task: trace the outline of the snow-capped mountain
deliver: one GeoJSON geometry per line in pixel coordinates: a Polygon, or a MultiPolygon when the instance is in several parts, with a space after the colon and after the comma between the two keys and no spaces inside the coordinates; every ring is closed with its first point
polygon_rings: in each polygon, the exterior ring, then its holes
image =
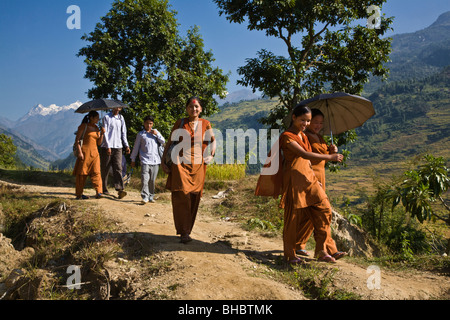
{"type": "Polygon", "coordinates": [[[251,90],[245,89],[240,89],[242,90],[235,91],[227,94],[226,98],[224,99],[218,99],[219,106],[220,106],[226,103],[232,103],[249,100],[260,99],[261,95],[253,93],[251,90]]]}
{"type": "Polygon", "coordinates": [[[77,129],[83,119],[83,115],[75,113],[75,110],[82,105],[82,102],[78,101],[69,105],[59,106],[53,104],[47,107],[39,104],[31,108],[29,112],[18,120],[9,125],[10,131],[15,132],[24,136],[43,146],[47,149],[52,153],[44,153],[37,151],[47,160],[52,161],[67,157],[71,152],[74,140],[74,133],[77,129]]]}
{"type": "Polygon", "coordinates": [[[76,102],[66,106],[58,106],[54,104],[50,105],[51,106],[46,107],[41,104],[38,104],[32,108],[30,110],[27,114],[18,120],[18,122],[22,122],[25,121],[30,118],[36,116],[47,116],[56,114],[60,112],[70,111],[71,110],[73,112],[77,109],[82,105],[82,102],[78,101],[76,102]]]}

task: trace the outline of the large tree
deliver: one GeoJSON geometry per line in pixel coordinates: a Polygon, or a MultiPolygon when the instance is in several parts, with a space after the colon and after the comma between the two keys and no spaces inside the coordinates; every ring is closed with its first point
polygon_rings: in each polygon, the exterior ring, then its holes
{"type": "Polygon", "coordinates": [[[179,35],[176,14],[171,8],[167,0],[116,0],[107,15],[101,18],[94,31],[81,38],[91,43],[79,51],[78,56],[84,56],[87,67],[85,77],[93,81],[93,87],[87,92],[90,99],[109,98],[120,99],[131,106],[124,113],[130,133],[129,138],[132,144],[135,135],[141,128],[143,118],[147,115],[154,115],[156,127],[167,137],[175,120],[184,114],[185,102],[189,96],[196,95],[203,101],[205,115],[211,115],[219,110],[213,95],[224,97],[228,76],[223,74],[222,70],[212,66],[214,59],[211,51],[205,51],[203,41],[196,26],[189,30],[185,39],[179,35]]]}
{"type": "MultiPolygon", "coordinates": [[[[247,24],[249,30],[264,31],[268,37],[275,37],[280,39],[287,52],[285,56],[277,55],[265,49],[259,51],[256,58],[249,58],[246,65],[239,68],[238,72],[242,77],[238,84],[251,87],[254,91],[259,90],[269,98],[279,98],[279,103],[262,122],[273,127],[281,127],[281,122],[300,101],[321,93],[341,91],[353,94],[361,94],[364,85],[371,76],[386,77],[388,72],[384,65],[391,51],[391,39],[382,37],[390,27],[393,19],[383,17],[380,25],[375,28],[369,28],[365,22],[377,12],[367,12],[371,4],[380,7],[387,0],[214,0],[218,7],[220,15],[225,15],[230,22],[247,24]],[[362,19],[364,26],[358,20],[362,19]]],[[[369,20],[370,27],[374,24],[369,20]]]]}

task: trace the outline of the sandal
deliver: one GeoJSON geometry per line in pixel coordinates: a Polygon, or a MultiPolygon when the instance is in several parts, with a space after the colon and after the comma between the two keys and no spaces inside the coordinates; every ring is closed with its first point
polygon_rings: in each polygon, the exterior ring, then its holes
{"type": "Polygon", "coordinates": [[[317,261],[321,262],[336,263],[336,259],[331,256],[327,254],[328,255],[325,255],[317,259],[317,261]]]}
{"type": "Polygon", "coordinates": [[[296,258],[288,261],[289,264],[299,265],[297,264],[305,264],[305,261],[301,258],[298,257],[296,258]]]}
{"type": "Polygon", "coordinates": [[[76,197],[76,200],[87,200],[90,198],[87,196],[83,195],[80,197],[76,197]]]}
{"type": "Polygon", "coordinates": [[[298,255],[307,256],[308,258],[309,254],[305,249],[299,249],[301,250],[297,250],[296,252],[298,255]]]}
{"type": "Polygon", "coordinates": [[[343,252],[339,251],[335,253],[331,256],[336,260],[337,260],[347,255],[347,252],[343,252]]]}

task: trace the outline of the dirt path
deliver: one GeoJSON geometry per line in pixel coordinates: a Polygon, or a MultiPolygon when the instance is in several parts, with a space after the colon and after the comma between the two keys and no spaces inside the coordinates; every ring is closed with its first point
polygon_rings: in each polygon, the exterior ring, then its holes
{"type": "MultiPolygon", "coordinates": [[[[140,196],[138,192],[129,191],[128,196],[120,201],[111,197],[98,200],[86,200],[91,203],[96,204],[106,213],[119,222],[131,233],[145,234],[164,257],[172,261],[171,271],[153,279],[152,286],[162,288],[172,287],[170,299],[203,300],[209,299],[240,300],[261,300],[265,299],[298,300],[306,299],[302,293],[279,282],[271,275],[273,271],[269,266],[277,263],[282,255],[282,244],[281,237],[271,238],[264,237],[256,233],[245,231],[239,225],[219,218],[208,213],[208,206],[214,205],[215,200],[209,192],[204,195],[192,236],[194,240],[188,244],[181,244],[175,234],[169,193],[160,194],[156,204],[140,205],[140,196]]],[[[372,274],[364,267],[351,263],[351,259],[344,258],[334,265],[327,265],[328,269],[337,268],[334,285],[360,295],[365,299],[435,299],[450,294],[450,280],[448,276],[420,272],[395,272],[380,270],[381,281],[379,289],[369,290],[367,280],[372,274]]],[[[26,190],[38,193],[44,197],[73,199],[74,188],[45,187],[28,185],[24,186],[26,190]]]]}

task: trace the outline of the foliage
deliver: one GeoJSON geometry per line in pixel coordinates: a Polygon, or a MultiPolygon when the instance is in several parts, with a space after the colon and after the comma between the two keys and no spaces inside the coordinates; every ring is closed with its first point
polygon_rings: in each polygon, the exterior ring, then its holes
{"type": "Polygon", "coordinates": [[[122,100],[131,107],[123,112],[129,131],[129,141],[134,142],[135,134],[141,130],[144,116],[151,114],[155,119],[155,126],[164,136],[168,136],[174,122],[184,114],[187,97],[195,95],[201,99],[204,109],[202,113],[206,116],[214,113],[219,109],[212,95],[218,95],[223,99],[225,92],[225,85],[229,77],[223,74],[221,69],[211,66],[214,60],[212,52],[205,52],[203,41],[196,26],[187,31],[187,38],[182,38],[179,34],[177,28],[176,12],[171,10],[167,0],[116,0],[107,15],[101,18],[94,31],[81,38],[91,43],[79,51],[78,56],[84,56],[87,67],[85,77],[91,80],[94,85],[88,92],[88,96],[93,99],[110,97],[122,100]]]}
{"type": "Polygon", "coordinates": [[[431,155],[427,155],[423,157],[423,163],[413,170],[409,170],[399,177],[393,177],[390,182],[377,184],[374,196],[369,197],[368,208],[362,217],[363,226],[370,232],[377,237],[379,241],[384,243],[394,252],[400,253],[403,259],[409,259],[412,254],[427,253],[434,251],[440,252],[446,246],[438,237],[444,237],[444,233],[440,236],[434,233],[425,222],[431,222],[437,219],[443,221],[447,227],[450,226],[450,211],[443,197],[449,186],[448,170],[445,165],[444,157],[435,157],[431,155]],[[429,234],[425,233],[426,229],[429,234]]]}
{"type": "Polygon", "coordinates": [[[343,91],[354,94],[360,94],[370,75],[386,77],[388,71],[384,66],[390,52],[390,38],[380,38],[389,30],[392,18],[383,18],[379,29],[370,29],[364,26],[354,24],[357,19],[368,19],[367,8],[371,5],[381,6],[386,0],[344,1],[281,1],[263,0],[259,1],[227,0],[214,0],[219,8],[219,13],[226,16],[230,22],[247,24],[249,30],[264,31],[267,36],[279,38],[287,50],[288,56],[278,56],[265,49],[259,51],[256,58],[249,58],[246,65],[239,68],[238,72],[242,77],[238,84],[251,87],[254,91],[259,90],[269,98],[278,97],[279,103],[262,122],[273,127],[281,127],[281,122],[300,101],[326,91],[343,91]]]}
{"type": "Polygon", "coordinates": [[[409,212],[413,218],[417,218],[422,223],[426,220],[430,220],[432,216],[440,219],[450,226],[450,209],[446,204],[442,196],[447,191],[450,184],[449,170],[445,165],[445,161],[443,157],[435,157],[427,154],[424,158],[426,164],[420,165],[418,169],[405,172],[405,178],[402,183],[386,196],[393,198],[393,207],[397,206],[401,201],[407,212],[409,212]],[[438,200],[447,208],[447,217],[439,215],[433,208],[432,203],[438,200]]]}
{"type": "Polygon", "coordinates": [[[14,156],[16,152],[17,148],[14,144],[11,138],[4,134],[0,134],[0,167],[8,168],[16,166],[15,165],[15,160],[14,156]]]}
{"type": "Polygon", "coordinates": [[[382,161],[386,163],[405,161],[421,153],[431,153],[439,156],[450,157],[449,149],[442,147],[449,144],[450,128],[447,123],[450,115],[450,100],[448,90],[450,83],[450,66],[435,75],[419,80],[412,79],[389,83],[372,94],[369,98],[374,104],[376,115],[370,119],[362,127],[355,129],[358,136],[358,142],[348,146],[353,158],[358,159],[358,163],[364,162],[373,163],[382,161]]]}
{"type": "Polygon", "coordinates": [[[246,164],[213,164],[212,165],[208,165],[206,173],[206,179],[209,180],[229,181],[232,180],[239,180],[245,177],[246,171],[246,164]]]}

